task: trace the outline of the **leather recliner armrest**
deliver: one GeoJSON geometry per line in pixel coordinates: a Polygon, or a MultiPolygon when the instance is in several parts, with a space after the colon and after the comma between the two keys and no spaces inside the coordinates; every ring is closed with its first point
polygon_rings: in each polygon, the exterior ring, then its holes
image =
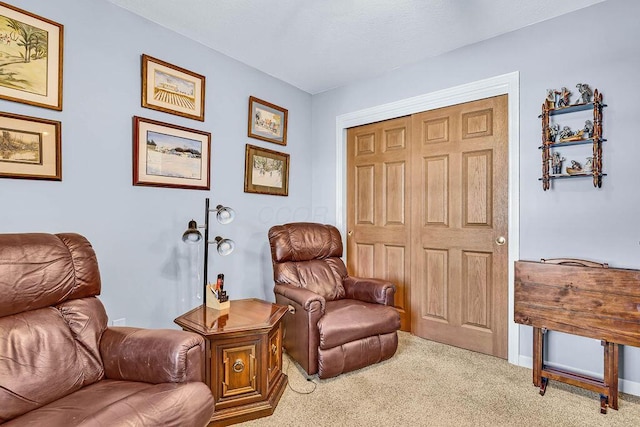
{"type": "Polygon", "coordinates": [[[320,311],[320,315],[324,315],[326,301],[322,296],[304,288],[296,287],[285,284],[276,284],[274,287],[274,293],[279,294],[295,302],[305,309],[305,311],[310,312],[317,310],[317,304],[312,304],[315,302],[319,304],[320,311]]]}
{"type": "Polygon", "coordinates": [[[100,350],[106,378],[157,384],[171,382],[175,383],[203,381],[204,369],[204,340],[200,335],[184,331],[168,329],[147,329],[128,327],[112,327],[106,329],[100,341],[100,350]]]}
{"type": "Polygon", "coordinates": [[[388,281],[374,278],[360,278],[348,276],[343,282],[345,290],[345,298],[354,299],[362,301],[390,306],[394,306],[395,285],[388,281]]]}
{"type": "Polygon", "coordinates": [[[285,317],[285,330],[283,338],[283,345],[287,351],[302,367],[310,376],[318,372],[318,348],[320,340],[318,326],[318,321],[325,314],[326,301],[324,297],[309,290],[281,283],[274,286],[274,291],[277,303],[289,306],[289,312],[285,317]]]}

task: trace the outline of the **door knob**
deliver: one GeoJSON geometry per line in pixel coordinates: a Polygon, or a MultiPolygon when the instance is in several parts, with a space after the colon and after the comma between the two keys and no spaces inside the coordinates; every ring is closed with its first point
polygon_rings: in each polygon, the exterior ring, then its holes
{"type": "Polygon", "coordinates": [[[348,233],[347,233],[349,237],[352,236],[353,232],[354,231],[348,231],[348,233]]]}
{"type": "Polygon", "coordinates": [[[497,238],[495,242],[496,242],[497,245],[503,245],[507,242],[506,241],[505,237],[501,236],[497,238]]]}

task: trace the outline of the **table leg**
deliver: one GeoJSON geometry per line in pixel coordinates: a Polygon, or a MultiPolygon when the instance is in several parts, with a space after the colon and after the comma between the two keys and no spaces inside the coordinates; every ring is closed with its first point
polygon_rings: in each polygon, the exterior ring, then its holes
{"type": "Polygon", "coordinates": [[[604,359],[605,363],[604,370],[604,381],[609,390],[608,403],[612,409],[617,410],[618,408],[618,379],[619,371],[618,373],[619,351],[618,344],[609,342],[603,341],[604,349],[604,359]]]}
{"type": "Polygon", "coordinates": [[[533,327],[533,382],[534,386],[538,387],[542,387],[542,379],[541,375],[543,364],[543,332],[542,328],[533,327]]]}

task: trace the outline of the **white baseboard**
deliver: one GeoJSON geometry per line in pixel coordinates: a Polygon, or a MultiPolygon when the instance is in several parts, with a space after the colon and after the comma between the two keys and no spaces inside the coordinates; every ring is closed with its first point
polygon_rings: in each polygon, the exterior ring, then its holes
{"type": "MultiPolygon", "coordinates": [[[[625,393],[637,396],[640,396],[640,382],[631,381],[620,378],[619,381],[619,391],[625,393]]],[[[578,369],[560,364],[548,364],[548,366],[573,372],[580,374],[598,378],[602,378],[602,374],[578,369]]],[[[533,365],[533,361],[531,357],[519,355],[518,362],[518,366],[524,367],[532,369],[533,365]]]]}

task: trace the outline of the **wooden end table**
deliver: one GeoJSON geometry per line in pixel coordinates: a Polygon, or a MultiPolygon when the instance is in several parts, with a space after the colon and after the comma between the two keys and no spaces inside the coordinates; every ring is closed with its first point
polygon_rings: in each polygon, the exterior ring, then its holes
{"type": "Polygon", "coordinates": [[[206,342],[205,381],[210,388],[214,398],[215,410],[209,426],[223,426],[271,415],[275,409],[288,381],[287,377],[282,371],[282,347],[283,327],[282,320],[287,311],[287,307],[256,299],[232,300],[230,308],[224,311],[218,311],[205,306],[200,306],[180,316],[173,321],[184,330],[194,332],[202,336],[206,342]]]}

